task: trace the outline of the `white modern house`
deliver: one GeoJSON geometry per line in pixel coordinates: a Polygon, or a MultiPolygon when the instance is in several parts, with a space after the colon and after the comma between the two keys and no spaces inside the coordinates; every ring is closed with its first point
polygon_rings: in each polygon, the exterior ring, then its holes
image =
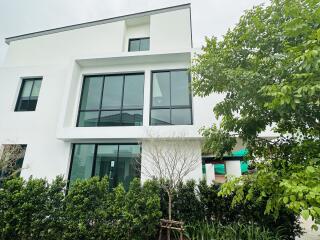
{"type": "MultiPolygon", "coordinates": [[[[135,159],[144,151],[144,144],[149,138],[174,139],[178,136],[194,141],[192,150],[198,154],[199,166],[187,177],[199,180],[203,175],[201,147],[201,136],[198,131],[202,126],[210,126],[215,120],[211,109],[223,97],[218,95],[202,98],[192,96],[190,89],[191,78],[188,71],[193,53],[190,3],[171,7],[53,29],[6,38],[6,42],[9,46],[5,62],[0,68],[0,145],[13,144],[27,145],[21,175],[26,178],[31,176],[51,179],[58,175],[64,175],[67,179],[85,178],[96,175],[102,176],[107,175],[112,178],[112,185],[122,181],[126,186],[134,176],[145,178],[134,166],[135,159]]],[[[236,175],[241,175],[240,159],[225,161],[226,173],[236,175]]],[[[209,162],[206,166],[208,181],[214,179],[214,166],[209,162]]],[[[141,165],[145,162],[142,153],[141,165]]]]}

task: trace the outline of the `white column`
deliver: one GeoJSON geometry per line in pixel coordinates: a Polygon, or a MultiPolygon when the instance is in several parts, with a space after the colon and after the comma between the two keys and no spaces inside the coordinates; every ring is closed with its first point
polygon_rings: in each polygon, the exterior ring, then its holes
{"type": "Polygon", "coordinates": [[[237,161],[225,161],[226,171],[226,175],[230,176],[234,176],[237,177],[241,176],[241,164],[239,160],[235,160],[237,161]]]}
{"type": "Polygon", "coordinates": [[[206,179],[207,185],[211,185],[214,180],[215,180],[215,176],[214,165],[212,164],[205,164],[206,172],[206,179]]]}

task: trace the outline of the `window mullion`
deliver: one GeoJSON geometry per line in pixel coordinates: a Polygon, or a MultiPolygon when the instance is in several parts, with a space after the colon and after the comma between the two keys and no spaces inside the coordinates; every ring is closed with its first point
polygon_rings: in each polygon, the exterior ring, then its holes
{"type": "Polygon", "coordinates": [[[122,125],[122,115],[123,107],[124,95],[125,81],[125,75],[123,75],[123,79],[121,80],[123,80],[122,89],[122,96],[121,100],[120,115],[120,125],[122,125]]]}
{"type": "Polygon", "coordinates": [[[91,176],[94,176],[95,174],[96,159],[97,153],[98,144],[95,144],[94,152],[93,156],[93,160],[92,169],[91,176]]]}
{"type": "Polygon", "coordinates": [[[101,97],[99,106],[99,110],[98,119],[97,126],[101,125],[100,124],[101,113],[103,98],[104,89],[105,81],[105,76],[103,76],[101,93],[101,97]]]}
{"type": "Polygon", "coordinates": [[[32,85],[29,96],[28,101],[28,110],[29,110],[31,98],[32,93],[34,85],[35,80],[34,82],[34,80],[29,80],[32,81],[32,85]]]}
{"type": "MultiPolygon", "coordinates": [[[[120,144],[118,144],[117,156],[114,164],[113,175],[113,183],[115,183],[115,180],[118,167],[119,158],[120,144]]],[[[115,187],[117,186],[112,186],[115,187]]]]}
{"type": "Polygon", "coordinates": [[[171,85],[172,87],[171,80],[172,82],[171,77],[171,71],[169,71],[169,78],[170,92],[170,123],[172,126],[172,90],[171,85]]]}

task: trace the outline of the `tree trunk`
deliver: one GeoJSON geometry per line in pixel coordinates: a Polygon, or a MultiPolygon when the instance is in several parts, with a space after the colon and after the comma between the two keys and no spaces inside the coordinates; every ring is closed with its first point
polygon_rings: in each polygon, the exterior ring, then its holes
{"type": "Polygon", "coordinates": [[[168,214],[169,220],[172,220],[172,198],[171,193],[168,192],[168,214]]]}
{"type": "MultiPolygon", "coordinates": [[[[172,219],[172,195],[170,191],[168,191],[168,217],[171,222],[172,219]]],[[[169,227],[167,230],[167,240],[170,240],[171,230],[169,227]]]]}

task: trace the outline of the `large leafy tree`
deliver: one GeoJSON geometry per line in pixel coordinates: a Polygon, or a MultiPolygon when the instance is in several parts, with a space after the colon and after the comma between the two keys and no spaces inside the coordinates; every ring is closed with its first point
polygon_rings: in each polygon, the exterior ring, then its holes
{"type": "Polygon", "coordinates": [[[221,120],[220,125],[202,131],[206,138],[205,149],[219,155],[226,151],[230,151],[235,143],[234,139],[238,137],[246,144],[250,152],[250,158],[256,161],[258,170],[255,174],[233,179],[224,185],[220,194],[226,195],[236,193],[233,204],[244,201],[250,202],[253,196],[258,196],[261,201],[267,201],[265,213],[272,214],[277,218],[281,207],[285,206],[306,218],[310,216],[319,223],[320,215],[320,124],[319,120],[320,114],[320,0],[272,0],[268,6],[258,6],[246,12],[241,18],[238,24],[219,41],[215,37],[207,38],[201,54],[196,56],[191,70],[194,76],[193,88],[196,95],[205,96],[215,92],[225,94],[225,99],[214,107],[214,112],[221,120]],[[277,137],[270,139],[259,138],[259,134],[268,128],[272,128],[277,137]]]}

